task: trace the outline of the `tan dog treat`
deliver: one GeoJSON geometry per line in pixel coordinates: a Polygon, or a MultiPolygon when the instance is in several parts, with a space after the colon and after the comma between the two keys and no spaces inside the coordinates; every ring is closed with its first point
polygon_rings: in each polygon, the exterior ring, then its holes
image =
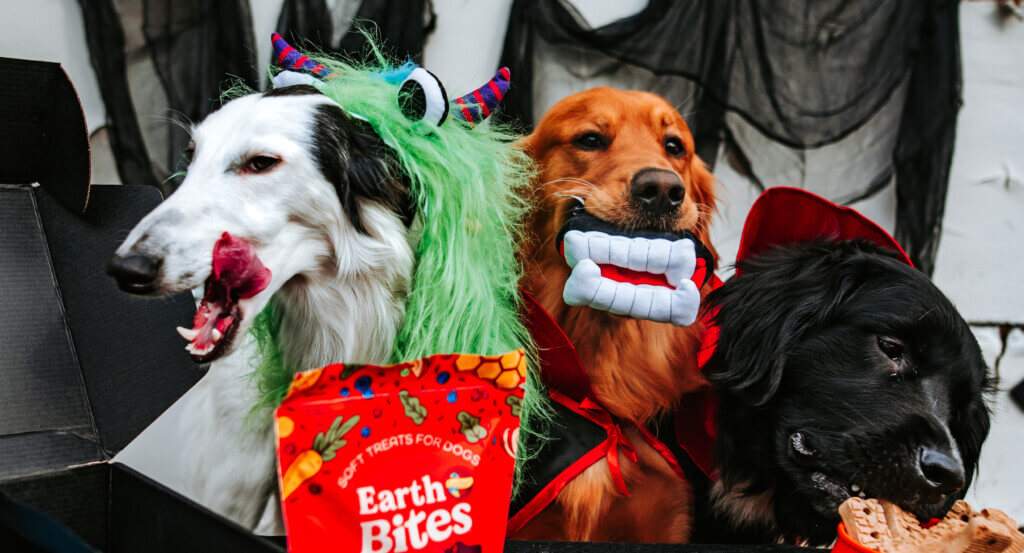
{"type": "Polygon", "coordinates": [[[1017,527],[1017,521],[1005,513],[997,509],[983,509],[976,516],[984,518],[994,525],[998,527],[1000,532],[1005,529],[1007,537],[1010,537],[1010,544],[1004,551],[1004,553],[1021,553],[1024,549],[1024,535],[1017,527]]]}
{"type": "Polygon", "coordinates": [[[996,509],[983,509],[979,515],[986,517],[993,522],[1001,525],[1009,530],[1009,535],[1011,538],[1011,545],[1004,551],[1007,553],[1019,553],[1024,551],[1024,534],[1018,530],[1016,521],[1001,511],[996,509]]]}
{"type": "Polygon", "coordinates": [[[965,500],[956,500],[948,512],[945,518],[960,517],[965,522],[969,521],[963,517],[965,516],[969,518],[976,513],[970,505],[965,500]]]}
{"type": "Polygon", "coordinates": [[[972,517],[966,532],[962,533],[946,547],[946,553],[994,553],[1005,552],[1012,543],[1011,533],[1000,523],[995,522],[980,514],[972,517]]]}
{"type": "Polygon", "coordinates": [[[878,500],[850,497],[839,508],[839,513],[848,534],[860,544],[883,553],[888,553],[895,550],[894,540],[886,518],[886,514],[878,500]]]}
{"type": "Polygon", "coordinates": [[[939,551],[958,536],[967,530],[973,512],[968,503],[961,501],[957,501],[943,519],[932,527],[909,534],[903,543],[914,548],[907,551],[918,551],[922,552],[939,551]]]}
{"type": "Polygon", "coordinates": [[[915,516],[888,502],[871,499],[850,498],[840,506],[839,511],[848,535],[862,545],[886,553],[1024,553],[1024,535],[1017,529],[1016,522],[1004,513],[994,509],[986,509],[979,512],[973,511],[969,504],[961,500],[956,502],[942,520],[927,529],[921,528],[915,516]]]}
{"type": "Polygon", "coordinates": [[[918,519],[912,514],[901,509],[897,506],[881,499],[879,502],[884,511],[887,524],[894,539],[898,541],[907,538],[910,534],[922,532],[918,519]]]}

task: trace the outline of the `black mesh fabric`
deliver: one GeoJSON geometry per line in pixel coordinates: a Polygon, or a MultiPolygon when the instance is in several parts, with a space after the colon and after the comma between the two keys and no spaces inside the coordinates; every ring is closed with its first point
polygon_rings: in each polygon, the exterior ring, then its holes
{"type": "Polygon", "coordinates": [[[222,84],[231,77],[253,86],[257,83],[256,62],[248,0],[80,0],[90,54],[107,113],[107,124],[119,177],[123,183],[155,185],[167,196],[177,183],[170,176],[181,169],[182,151],[189,140],[186,128],[191,122],[200,120],[216,106],[222,84]]]}
{"type": "Polygon", "coordinates": [[[289,44],[297,45],[308,44],[320,51],[335,53],[358,53],[367,45],[363,34],[350,32],[353,20],[361,21],[363,26],[384,38],[388,52],[399,59],[410,58],[419,63],[427,36],[434,30],[435,17],[431,0],[365,0],[361,3],[349,2],[329,2],[325,0],[285,0],[276,28],[289,44]]]}
{"type": "MultiPolygon", "coordinates": [[[[255,89],[264,70],[257,68],[257,51],[271,48],[268,36],[255,40],[249,0],[78,0],[83,14],[90,55],[107,113],[107,125],[118,174],[123,183],[156,185],[167,196],[177,184],[174,174],[184,169],[183,150],[189,140],[187,126],[199,121],[219,105],[219,96],[224,85],[239,81],[255,89]]],[[[328,52],[359,51],[364,43],[361,35],[348,32],[353,17],[366,20],[366,27],[376,27],[390,48],[404,56],[420,57],[426,36],[433,27],[433,14],[429,0],[339,0],[285,0],[279,20],[283,32],[287,30],[293,44],[313,44],[328,52]]]]}
{"type": "MultiPolygon", "coordinates": [[[[167,116],[183,122],[198,121],[218,106],[221,89],[226,79],[235,78],[254,88],[258,81],[256,53],[248,0],[142,0],[142,33],[149,57],[170,111],[167,116]]],[[[188,133],[178,125],[163,124],[153,131],[166,133],[161,152],[153,152],[163,170],[175,171],[189,140],[188,133]]]]}
{"type": "MultiPolygon", "coordinates": [[[[699,156],[712,165],[722,141],[728,142],[740,167],[761,152],[739,150],[730,136],[728,118],[738,117],[760,135],[799,158],[800,151],[835,144],[865,126],[892,101],[902,102],[893,125],[898,128],[887,171],[852,183],[832,198],[846,203],[873,193],[894,173],[897,199],[896,236],[922,271],[931,272],[938,241],[960,96],[958,5],[954,0],[652,0],[639,13],[593,29],[567,0],[515,0],[500,63],[509,67],[516,82],[504,100],[501,116],[529,130],[541,110],[534,104],[539,91],[552,82],[579,79],[581,90],[597,84],[650,90],[663,95],[685,115],[696,138],[699,156]]],[[[758,183],[757,168],[746,167],[749,176],[758,183]]],[[[765,182],[770,186],[788,182],[765,182]]]]}

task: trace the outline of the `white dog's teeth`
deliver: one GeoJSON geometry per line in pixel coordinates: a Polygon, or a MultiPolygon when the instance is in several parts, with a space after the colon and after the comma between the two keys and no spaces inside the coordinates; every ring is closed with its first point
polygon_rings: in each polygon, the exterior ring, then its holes
{"type": "Polygon", "coordinates": [[[202,348],[197,347],[194,343],[189,343],[185,348],[188,352],[194,355],[201,356],[205,355],[211,352],[214,348],[214,344],[209,344],[202,348]]]}
{"type": "Polygon", "coordinates": [[[665,239],[653,239],[649,240],[648,261],[646,271],[653,274],[664,274],[668,268],[669,254],[672,243],[665,239]]]}
{"type": "Polygon", "coordinates": [[[671,294],[671,323],[677,326],[688,326],[694,323],[696,320],[700,305],[700,295],[699,291],[694,283],[687,279],[680,284],[671,294]]]}
{"type": "Polygon", "coordinates": [[[215,327],[212,331],[212,335],[213,339],[214,342],[219,341],[222,337],[222,333],[218,330],[215,327]]]}
{"type": "Polygon", "coordinates": [[[665,272],[666,278],[670,285],[677,288],[685,281],[688,281],[694,273],[696,266],[696,255],[694,245],[692,241],[688,239],[681,239],[672,242],[669,255],[668,266],[665,272]]]}
{"type": "Polygon", "coordinates": [[[634,271],[646,271],[648,258],[649,244],[650,240],[638,237],[630,240],[628,252],[628,263],[627,268],[634,271]]]}
{"type": "Polygon", "coordinates": [[[183,338],[191,342],[195,339],[198,334],[198,329],[188,329],[179,325],[176,329],[179,335],[183,338]]]}

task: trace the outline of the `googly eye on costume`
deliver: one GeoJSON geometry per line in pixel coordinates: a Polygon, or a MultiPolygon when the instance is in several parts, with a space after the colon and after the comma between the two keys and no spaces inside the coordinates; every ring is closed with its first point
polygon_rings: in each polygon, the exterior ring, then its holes
{"type": "Polygon", "coordinates": [[[449,105],[445,90],[439,79],[433,74],[421,67],[416,67],[403,82],[399,90],[398,101],[400,108],[405,116],[413,121],[424,120],[439,125],[443,123],[448,115],[449,105]]]}

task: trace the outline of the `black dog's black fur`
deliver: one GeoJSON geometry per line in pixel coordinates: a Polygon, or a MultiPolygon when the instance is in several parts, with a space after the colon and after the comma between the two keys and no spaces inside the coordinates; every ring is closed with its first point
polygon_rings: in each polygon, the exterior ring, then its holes
{"type": "MultiPolygon", "coordinates": [[[[344,212],[356,230],[365,234],[367,230],[361,220],[358,199],[362,198],[376,201],[399,214],[408,226],[413,216],[409,182],[392,150],[388,148],[368,123],[349,117],[339,105],[331,103],[318,106],[314,118],[314,156],[323,175],[335,188],[344,212]]],[[[316,88],[310,85],[294,85],[266,90],[264,97],[321,94],[316,88]]]]}
{"type": "Polygon", "coordinates": [[[712,508],[717,519],[746,541],[787,539],[827,545],[834,537],[839,519],[837,506],[860,489],[869,496],[888,500],[927,518],[941,514],[969,486],[990,421],[985,398],[990,386],[988,372],[975,338],[952,304],[924,275],[871,244],[851,241],[783,246],[738,265],[744,273],[708,296],[708,307],[718,309],[719,343],[706,371],[720,393],[716,458],[725,489],[747,499],[719,497],[712,508]],[[933,459],[962,460],[963,472],[937,470],[920,460],[925,449],[933,459]],[[735,507],[760,497],[764,508],[739,517],[735,507]]]}

